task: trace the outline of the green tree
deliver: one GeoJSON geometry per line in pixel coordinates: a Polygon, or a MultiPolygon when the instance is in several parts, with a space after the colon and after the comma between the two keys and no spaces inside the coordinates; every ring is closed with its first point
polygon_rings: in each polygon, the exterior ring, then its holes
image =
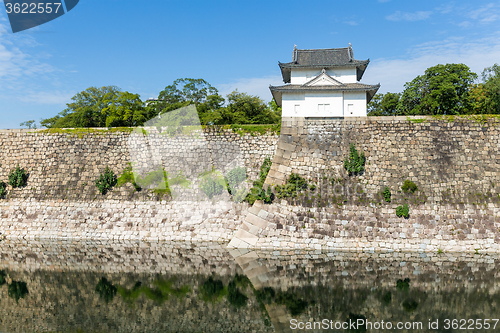
{"type": "Polygon", "coordinates": [[[367,105],[367,116],[393,116],[397,115],[397,108],[401,94],[399,93],[395,93],[388,92],[385,94],[380,93],[375,95],[371,101],[367,105]]]}
{"type": "Polygon", "coordinates": [[[111,104],[119,98],[121,90],[115,86],[104,86],[100,88],[91,87],[77,94],[71,98],[73,102],[67,104],[67,108],[54,117],[42,120],[41,125],[50,128],[79,127],[106,127],[107,112],[102,110],[107,109],[111,104]]]}
{"type": "Polygon", "coordinates": [[[471,114],[484,114],[489,113],[486,104],[486,98],[487,100],[486,92],[484,88],[484,84],[481,83],[477,84],[473,84],[470,89],[469,95],[470,101],[471,114]]]}
{"type": "Polygon", "coordinates": [[[21,125],[19,126],[24,127],[24,126],[27,127],[29,129],[36,129],[37,127],[35,120],[27,120],[29,121],[25,121],[19,124],[21,125]]]}
{"type": "Polygon", "coordinates": [[[138,94],[134,94],[127,92],[119,92],[101,112],[107,115],[105,123],[106,127],[130,127],[141,126],[150,118],[149,109],[145,108],[143,103],[138,94]]]}
{"type": "Polygon", "coordinates": [[[150,112],[154,117],[159,114],[181,108],[195,103],[201,124],[213,124],[218,122],[221,116],[219,110],[225,102],[224,98],[219,95],[218,90],[202,79],[183,78],[176,80],[159,93],[158,100],[149,104],[150,112]]]}
{"type": "Polygon", "coordinates": [[[228,104],[225,108],[221,110],[221,116],[218,124],[269,124],[278,123],[281,118],[280,110],[276,105],[275,110],[267,105],[258,97],[249,95],[245,93],[241,93],[236,90],[227,95],[228,104]]]}
{"type": "Polygon", "coordinates": [[[470,104],[469,91],[472,84],[478,75],[470,71],[469,67],[463,64],[449,64],[443,65],[439,65],[428,68],[423,76],[418,76],[413,80],[405,84],[405,88],[398,104],[398,114],[407,115],[453,115],[466,114],[470,113],[470,104]]]}
{"type": "Polygon", "coordinates": [[[485,69],[482,73],[482,78],[484,83],[483,87],[485,94],[485,98],[484,105],[486,110],[485,113],[492,114],[500,114],[500,65],[494,63],[494,65],[485,69]]]}

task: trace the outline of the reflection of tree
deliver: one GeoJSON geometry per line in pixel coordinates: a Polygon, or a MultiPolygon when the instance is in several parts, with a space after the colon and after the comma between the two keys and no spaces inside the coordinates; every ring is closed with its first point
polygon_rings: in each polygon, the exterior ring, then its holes
{"type": "Polygon", "coordinates": [[[113,300],[114,296],[116,295],[117,289],[115,286],[104,277],[102,277],[96,286],[95,290],[99,295],[102,300],[103,300],[107,303],[113,300]]]}
{"type": "Polygon", "coordinates": [[[14,299],[15,299],[18,303],[19,299],[23,298],[29,293],[27,288],[27,284],[25,282],[19,281],[12,281],[12,282],[8,287],[8,296],[14,299]]]}

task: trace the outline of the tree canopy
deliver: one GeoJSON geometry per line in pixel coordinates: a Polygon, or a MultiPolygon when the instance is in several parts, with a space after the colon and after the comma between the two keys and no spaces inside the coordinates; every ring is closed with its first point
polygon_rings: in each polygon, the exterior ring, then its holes
{"type": "MultiPolygon", "coordinates": [[[[208,125],[243,124],[272,124],[281,122],[281,110],[273,101],[267,105],[258,97],[235,91],[227,95],[228,102],[225,106],[225,99],[219,94],[218,90],[202,79],[183,78],[175,80],[171,85],[166,86],[164,90],[160,92],[156,100],[145,103],[141,100],[139,95],[125,91],[115,86],[91,87],[79,93],[72,97],[72,102],[67,104],[67,108],[54,117],[42,120],[40,124],[46,128],[111,127],[119,127],[124,126],[131,127],[140,126],[150,119],[164,113],[194,104],[201,124],[208,125]]],[[[26,121],[22,126],[33,125],[26,121]]]]}
{"type": "Polygon", "coordinates": [[[424,75],[418,76],[410,82],[406,83],[403,93],[396,93],[377,94],[367,106],[369,116],[418,115],[453,115],[476,114],[500,114],[500,66],[496,64],[485,69],[481,76],[483,82],[474,83],[478,76],[463,64],[447,64],[434,66],[427,69],[424,75]]]}
{"type": "Polygon", "coordinates": [[[463,64],[450,64],[442,65],[440,64],[427,69],[424,75],[418,76],[413,80],[405,84],[405,88],[398,103],[398,113],[408,115],[451,115],[466,114],[470,113],[470,104],[469,93],[471,85],[478,75],[470,71],[469,67],[463,64]]]}
{"type": "Polygon", "coordinates": [[[376,94],[367,106],[367,112],[368,116],[393,116],[397,115],[397,108],[401,94],[399,93],[391,93],[389,92],[385,94],[376,94]]]}
{"type": "Polygon", "coordinates": [[[100,88],[91,87],[77,94],[71,98],[73,102],[67,104],[67,108],[54,117],[41,120],[41,125],[49,128],[92,127],[123,126],[136,126],[141,125],[148,116],[147,111],[143,106],[143,102],[140,100],[139,95],[121,91],[121,89],[115,86],[104,86],[100,88]]]}

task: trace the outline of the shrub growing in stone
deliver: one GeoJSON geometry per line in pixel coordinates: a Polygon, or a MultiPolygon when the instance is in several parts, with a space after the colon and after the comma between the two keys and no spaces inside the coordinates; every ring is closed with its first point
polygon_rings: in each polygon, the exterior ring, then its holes
{"type": "Polygon", "coordinates": [[[271,158],[266,157],[260,169],[259,177],[260,178],[253,182],[253,186],[250,190],[245,199],[249,204],[253,205],[256,200],[264,200],[265,203],[271,203],[274,199],[274,195],[267,195],[270,194],[270,190],[264,191],[263,186],[272,164],[271,158]]]}
{"type": "Polygon", "coordinates": [[[236,167],[228,172],[225,177],[225,179],[227,186],[228,193],[231,194],[235,193],[238,187],[246,178],[246,168],[242,167],[236,167]]]}
{"type": "Polygon", "coordinates": [[[12,170],[9,175],[9,185],[10,185],[14,188],[18,187],[22,187],[26,185],[28,177],[28,175],[24,169],[17,166],[16,169],[12,170]]]}
{"type": "Polygon", "coordinates": [[[357,149],[353,143],[351,143],[350,146],[350,150],[349,157],[347,157],[344,161],[344,167],[349,174],[350,175],[355,175],[360,173],[364,171],[365,169],[365,157],[364,152],[358,153],[357,149]]]}
{"type": "Polygon", "coordinates": [[[101,194],[104,195],[114,186],[117,184],[117,178],[109,167],[106,167],[105,171],[99,177],[96,181],[95,184],[101,194]]]}
{"type": "Polygon", "coordinates": [[[385,186],[387,187],[384,187],[384,189],[382,193],[385,201],[389,203],[391,202],[391,192],[389,188],[389,187],[385,186]]]}
{"type": "Polygon", "coordinates": [[[407,204],[406,203],[402,206],[398,206],[396,209],[396,214],[398,217],[402,217],[407,218],[409,217],[409,208],[407,204]]]}
{"type": "Polygon", "coordinates": [[[405,180],[405,181],[401,188],[405,193],[411,192],[412,194],[416,192],[418,189],[417,185],[412,181],[410,180],[405,180]]]}
{"type": "Polygon", "coordinates": [[[7,192],[6,188],[6,184],[4,182],[0,182],[0,199],[5,197],[5,196],[7,192]]]}
{"type": "Polygon", "coordinates": [[[211,175],[208,175],[203,178],[200,184],[201,189],[209,199],[211,199],[215,196],[222,194],[225,188],[225,181],[222,177],[215,174],[211,175]]]}
{"type": "Polygon", "coordinates": [[[298,174],[291,173],[284,186],[279,185],[275,186],[275,190],[278,198],[297,198],[298,194],[306,190],[307,190],[308,186],[307,181],[298,174]]]}

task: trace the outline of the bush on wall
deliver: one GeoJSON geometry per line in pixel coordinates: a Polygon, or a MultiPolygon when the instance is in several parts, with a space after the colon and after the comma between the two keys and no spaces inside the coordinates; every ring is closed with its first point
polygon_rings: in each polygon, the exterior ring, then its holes
{"type": "Polygon", "coordinates": [[[99,177],[96,181],[95,184],[101,194],[104,195],[114,186],[117,184],[117,178],[109,167],[106,167],[105,171],[99,177]]]}
{"type": "Polygon", "coordinates": [[[12,170],[9,175],[9,185],[10,185],[14,188],[18,187],[22,187],[26,185],[28,177],[28,175],[24,169],[17,166],[16,169],[12,170]]]}
{"type": "Polygon", "coordinates": [[[349,174],[350,175],[355,175],[360,173],[364,171],[365,169],[365,157],[364,152],[358,153],[357,149],[353,143],[351,143],[350,146],[350,151],[349,155],[344,161],[344,167],[349,174]]]}
{"type": "Polygon", "coordinates": [[[409,208],[407,204],[406,203],[402,206],[398,206],[396,209],[396,214],[398,217],[402,217],[407,218],[409,217],[409,208]]]}
{"type": "Polygon", "coordinates": [[[404,183],[401,188],[405,193],[411,192],[412,194],[416,192],[418,189],[417,185],[412,181],[407,179],[404,183]]]}
{"type": "Polygon", "coordinates": [[[6,184],[4,182],[0,182],[0,199],[5,197],[5,196],[7,192],[6,188],[6,184]]]}

